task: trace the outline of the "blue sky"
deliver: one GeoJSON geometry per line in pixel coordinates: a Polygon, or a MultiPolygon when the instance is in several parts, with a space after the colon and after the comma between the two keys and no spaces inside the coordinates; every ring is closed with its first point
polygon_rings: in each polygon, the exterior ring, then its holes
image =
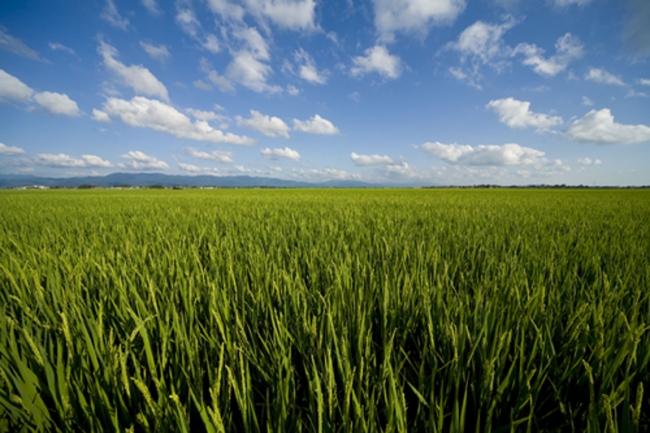
{"type": "Polygon", "coordinates": [[[310,181],[345,179],[401,184],[531,184],[650,185],[650,3],[646,0],[431,0],[318,1],[314,0],[87,0],[22,0],[0,3],[0,173],[57,176],[102,175],[114,172],[161,172],[171,174],[255,175],[310,181]]]}

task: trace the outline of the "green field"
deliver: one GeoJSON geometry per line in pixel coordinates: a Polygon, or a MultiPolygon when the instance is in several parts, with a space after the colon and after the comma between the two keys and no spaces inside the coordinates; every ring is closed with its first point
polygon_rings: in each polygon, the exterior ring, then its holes
{"type": "Polygon", "coordinates": [[[92,191],[0,191],[0,431],[371,432],[427,431],[432,432],[619,432],[650,431],[650,190],[274,190],[92,191]]]}

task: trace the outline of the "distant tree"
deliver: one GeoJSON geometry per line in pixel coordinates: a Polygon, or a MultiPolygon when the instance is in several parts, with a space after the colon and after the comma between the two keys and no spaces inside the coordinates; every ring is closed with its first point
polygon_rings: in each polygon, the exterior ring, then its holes
{"type": "Polygon", "coordinates": [[[160,184],[154,184],[149,186],[150,189],[164,189],[164,186],[160,184]]]}
{"type": "Polygon", "coordinates": [[[78,189],[92,189],[96,188],[95,185],[89,184],[82,184],[78,186],[78,189]]]}

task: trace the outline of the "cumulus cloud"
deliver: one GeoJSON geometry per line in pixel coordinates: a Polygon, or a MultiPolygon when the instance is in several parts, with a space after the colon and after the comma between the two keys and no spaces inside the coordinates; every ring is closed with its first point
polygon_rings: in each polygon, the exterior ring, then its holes
{"type": "Polygon", "coordinates": [[[2,143],[0,143],[0,155],[11,156],[20,155],[25,153],[25,151],[21,148],[14,146],[8,146],[2,143]]]}
{"type": "Polygon", "coordinates": [[[0,99],[9,99],[19,101],[29,101],[34,93],[33,89],[32,89],[17,78],[0,69],[0,99]]]}
{"type": "Polygon", "coordinates": [[[100,40],[100,44],[98,48],[98,53],[103,57],[104,65],[119,78],[122,83],[130,87],[137,93],[159,97],[165,101],[169,100],[167,89],[148,69],[140,65],[135,65],[127,66],[117,60],[118,52],[114,47],[100,40]]]}
{"type": "Polygon", "coordinates": [[[140,41],[140,45],[147,54],[153,59],[163,63],[172,56],[171,55],[166,45],[163,44],[158,46],[144,42],[145,41],[140,41]]]}
{"type": "Polygon", "coordinates": [[[57,51],[63,51],[73,55],[77,55],[73,49],[63,45],[64,44],[50,42],[48,45],[49,45],[50,49],[57,51]]]}
{"type": "Polygon", "coordinates": [[[590,158],[586,157],[584,158],[578,159],[578,163],[582,165],[588,166],[593,165],[598,165],[602,164],[602,161],[598,159],[593,160],[590,158]]]}
{"type": "Polygon", "coordinates": [[[531,66],[536,73],[546,76],[554,76],[566,69],[573,60],[580,58],[584,55],[584,47],[578,38],[568,33],[558,39],[555,45],[556,50],[556,54],[548,59],[543,56],[544,50],[538,47],[534,44],[520,44],[514,49],[514,54],[523,54],[525,58],[522,63],[527,66],[531,66]]]}
{"type": "Polygon", "coordinates": [[[271,149],[269,148],[261,149],[260,153],[267,159],[277,160],[279,158],[284,158],[289,159],[297,162],[300,158],[300,154],[295,150],[286,147],[283,149],[279,148],[271,149]]]}
{"type": "Polygon", "coordinates": [[[34,94],[34,100],[49,112],[56,115],[64,115],[73,117],[81,115],[79,109],[75,101],[71,100],[66,94],[51,92],[42,92],[34,94]]]}
{"type": "Polygon", "coordinates": [[[46,92],[36,92],[17,78],[0,69],[0,100],[5,99],[9,99],[21,102],[29,102],[33,101],[49,112],[56,115],[77,116],[81,114],[76,103],[65,94],[45,91],[46,92]]]}
{"type": "Polygon", "coordinates": [[[41,60],[39,56],[38,52],[32,49],[23,42],[18,38],[14,37],[7,32],[6,28],[0,26],[0,49],[6,51],[34,60],[41,60]]]}
{"type": "Polygon", "coordinates": [[[327,81],[327,72],[319,72],[316,67],[314,60],[305,50],[301,48],[294,54],[295,59],[299,66],[298,69],[298,75],[303,79],[314,84],[325,84],[327,81]]]}
{"type": "Polygon", "coordinates": [[[234,162],[232,158],[233,154],[232,152],[224,151],[220,151],[216,150],[208,153],[208,152],[199,151],[190,147],[183,150],[186,154],[193,158],[205,160],[211,160],[223,163],[232,163],[234,162]]]}
{"type": "Polygon", "coordinates": [[[575,141],[592,143],[604,145],[613,144],[628,144],[642,142],[650,140],[650,127],[643,125],[628,125],[616,123],[609,109],[604,109],[600,110],[592,110],[582,118],[575,120],[571,123],[566,131],[566,135],[571,139],[575,141]]]}
{"type": "Polygon", "coordinates": [[[177,137],[217,143],[227,143],[241,145],[253,145],[256,141],[244,136],[238,136],[231,133],[225,133],[211,127],[205,120],[197,120],[193,122],[186,116],[171,106],[157,100],[153,100],[138,96],[129,101],[117,98],[108,98],[103,105],[103,111],[110,116],[119,117],[125,123],[134,127],[147,128],[171,134],[177,137]]]}
{"type": "Polygon", "coordinates": [[[169,168],[168,164],[152,156],[147,155],[140,151],[129,151],[129,152],[120,156],[122,158],[131,160],[130,162],[123,164],[119,164],[120,167],[125,168],[129,168],[139,170],[150,170],[165,169],[169,168]]]}
{"type": "Polygon", "coordinates": [[[501,122],[512,128],[523,128],[532,127],[536,128],[538,132],[547,130],[555,126],[560,125],[563,121],[561,117],[557,116],[549,116],[545,114],[535,113],[530,110],[530,102],[516,100],[511,97],[506,99],[492,100],[485,107],[497,113],[501,122]]]}
{"type": "Polygon", "coordinates": [[[175,19],[176,22],[181,28],[185,33],[193,37],[197,37],[198,32],[201,30],[201,25],[196,16],[193,10],[186,8],[182,8],[180,1],[177,5],[177,13],[175,19]]]}
{"type": "Polygon", "coordinates": [[[511,55],[511,48],[504,44],[502,37],[507,31],[517,24],[516,20],[510,16],[507,16],[505,22],[499,25],[486,23],[482,21],[478,21],[467,28],[460,34],[458,40],[447,44],[446,48],[454,50],[460,53],[462,61],[470,60],[474,63],[489,64],[494,64],[500,57],[506,57],[511,55]]]}
{"type": "Polygon", "coordinates": [[[518,22],[511,16],[507,16],[502,24],[491,24],[479,21],[466,28],[459,36],[458,40],[447,44],[444,49],[457,51],[460,55],[461,64],[465,67],[453,67],[448,70],[454,77],[461,81],[465,81],[472,86],[479,87],[478,83],[481,78],[481,67],[487,65],[499,71],[508,64],[505,58],[512,56],[512,48],[503,43],[502,36],[518,22]]]}
{"type": "Polygon", "coordinates": [[[388,156],[381,156],[377,154],[369,155],[360,155],[352,151],[351,156],[352,161],[358,166],[383,165],[390,164],[394,164],[393,159],[388,156]]]}
{"type": "Polygon", "coordinates": [[[437,142],[432,143],[428,142],[420,146],[427,153],[437,158],[452,164],[467,165],[488,165],[492,166],[515,165],[530,165],[541,164],[545,162],[543,158],[544,152],[534,149],[520,146],[517,144],[491,145],[480,145],[476,146],[453,144],[444,144],[437,142]]]}
{"type": "Polygon", "coordinates": [[[207,121],[213,120],[217,120],[222,121],[227,119],[227,117],[223,115],[218,114],[211,111],[206,111],[195,109],[189,108],[184,110],[189,114],[196,119],[207,121]]]}
{"type": "Polygon", "coordinates": [[[305,121],[301,121],[297,119],[293,119],[294,127],[293,129],[308,133],[317,134],[332,135],[337,134],[340,132],[338,128],[334,126],[331,122],[323,118],[317,114],[305,121]]]}
{"type": "Polygon", "coordinates": [[[251,128],[263,133],[265,135],[271,137],[277,137],[290,138],[288,132],[290,129],[288,125],[280,118],[272,116],[264,115],[255,110],[250,110],[251,118],[245,119],[240,116],[236,116],[235,120],[239,126],[251,128]]]}
{"type": "Polygon", "coordinates": [[[262,62],[258,59],[254,53],[247,51],[241,51],[234,54],[233,59],[227,68],[226,75],[229,79],[238,83],[258,93],[266,93],[273,94],[282,92],[282,87],[275,85],[269,85],[267,82],[268,76],[272,73],[272,69],[269,65],[262,62]]]}
{"type": "Polygon", "coordinates": [[[650,86],[650,79],[639,79],[638,82],[639,84],[643,85],[650,86]]]}
{"type": "Polygon", "coordinates": [[[248,12],[254,16],[269,21],[278,26],[285,29],[296,30],[313,30],[317,28],[314,22],[316,4],[314,0],[245,0],[245,4],[248,12]]]}
{"type": "Polygon", "coordinates": [[[482,77],[481,72],[481,66],[488,66],[499,72],[509,65],[509,59],[520,54],[524,57],[522,63],[527,66],[531,66],[536,73],[546,76],[553,76],[566,69],[572,61],[584,55],[584,47],[578,38],[568,33],[558,39],[555,44],[556,54],[548,58],[544,56],[545,50],[533,44],[521,43],[514,48],[504,43],[503,38],[504,34],[519,22],[512,17],[508,15],[501,24],[492,24],[479,21],[465,29],[460,35],[457,41],[446,44],[445,49],[460,52],[462,67],[452,67],[449,71],[454,77],[471,85],[479,87],[478,83],[482,77]]]}
{"type": "Polygon", "coordinates": [[[589,98],[585,96],[583,96],[582,99],[582,104],[586,106],[593,106],[593,101],[589,98]]]}
{"type": "Polygon", "coordinates": [[[107,113],[103,111],[95,109],[93,109],[92,114],[92,118],[93,120],[105,123],[111,123],[112,121],[107,113]]]}
{"type": "Polygon", "coordinates": [[[429,28],[433,25],[453,22],[464,9],[466,4],[465,0],[374,0],[375,18],[375,25],[382,40],[393,41],[395,32],[402,31],[408,33],[418,33],[423,36],[427,33],[429,28]]]}
{"type": "Polygon", "coordinates": [[[60,154],[38,154],[31,160],[35,163],[41,165],[55,167],[66,167],[83,168],[92,167],[105,168],[112,167],[112,163],[94,155],[84,155],[80,158],[76,158],[62,153],[60,154]]]}
{"type": "Polygon", "coordinates": [[[100,17],[115,27],[121,28],[122,30],[126,30],[129,24],[129,20],[121,16],[113,0],[106,0],[106,4],[100,17]]]}
{"type": "Polygon", "coordinates": [[[386,78],[396,79],[400,76],[402,69],[402,65],[401,60],[398,56],[390,54],[385,46],[377,45],[365,50],[365,56],[358,56],[353,58],[353,65],[349,72],[353,76],[361,76],[370,73],[375,72],[386,78]]]}
{"type": "Polygon", "coordinates": [[[624,86],[625,84],[619,77],[615,76],[608,72],[603,69],[594,68],[590,68],[589,72],[585,75],[585,79],[591,81],[604,84],[610,84],[615,85],[624,86]]]}

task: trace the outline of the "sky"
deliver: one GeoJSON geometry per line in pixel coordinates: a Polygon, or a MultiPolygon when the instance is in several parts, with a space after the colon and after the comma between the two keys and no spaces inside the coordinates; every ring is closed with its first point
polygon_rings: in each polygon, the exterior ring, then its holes
{"type": "Polygon", "coordinates": [[[278,0],[21,0],[0,2],[0,174],[28,174],[57,177],[106,175],[115,172],[159,172],[169,174],[252,175],[313,182],[344,179],[395,185],[464,185],[485,184],[650,185],[650,1],[644,0],[278,0]]]}

